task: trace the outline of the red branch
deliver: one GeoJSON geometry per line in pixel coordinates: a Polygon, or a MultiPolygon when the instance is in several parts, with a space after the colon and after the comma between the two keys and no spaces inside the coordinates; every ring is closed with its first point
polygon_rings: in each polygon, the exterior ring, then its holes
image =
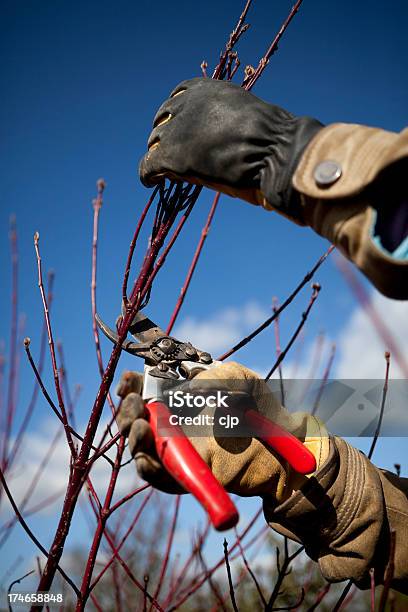
{"type": "MultiPolygon", "coordinates": [[[[97,283],[97,257],[98,239],[99,215],[103,202],[103,194],[105,187],[105,182],[102,178],[97,181],[97,196],[93,201],[93,207],[94,211],[93,224],[92,253],[91,280],[91,299],[92,321],[92,326],[97,359],[100,376],[103,377],[104,368],[100,344],[99,331],[96,321],[97,307],[96,293],[97,283]]],[[[108,393],[107,398],[113,416],[116,411],[115,406],[110,393],[108,393]]]]}
{"type": "MultiPolygon", "coordinates": [[[[130,524],[127,530],[118,545],[114,547],[114,553],[110,560],[105,565],[98,575],[94,580],[90,587],[91,592],[103,576],[116,559],[119,552],[137,523],[139,520],[141,515],[147,504],[150,500],[154,492],[153,488],[142,502],[136,513],[134,518],[130,524]]],[[[113,508],[109,511],[111,515],[113,511],[113,508]]]]}
{"type": "Polygon", "coordinates": [[[47,299],[44,289],[42,274],[42,266],[39,248],[39,234],[37,231],[34,236],[34,245],[37,259],[38,279],[38,286],[40,291],[47,330],[49,348],[52,366],[55,389],[57,394],[58,402],[66,436],[68,445],[70,449],[72,457],[76,458],[76,450],[69,427],[68,417],[64,403],[59,377],[58,368],[56,360],[55,349],[47,299]]]}
{"type": "Polygon", "coordinates": [[[125,439],[123,435],[120,439],[115,460],[107,490],[102,510],[99,514],[98,522],[86,564],[81,586],[81,596],[78,600],[76,608],[76,612],[82,612],[85,608],[86,602],[89,596],[90,590],[90,584],[98,550],[109,514],[109,512],[119,472],[121,460],[125,446],[125,439]]]}
{"type": "Polygon", "coordinates": [[[303,0],[298,0],[292,8],[288,16],[282,25],[274,39],[264,55],[259,62],[258,66],[243,85],[246,90],[250,90],[252,88],[263,72],[273,54],[277,51],[280,40],[285,31],[300,7],[303,0]]]}

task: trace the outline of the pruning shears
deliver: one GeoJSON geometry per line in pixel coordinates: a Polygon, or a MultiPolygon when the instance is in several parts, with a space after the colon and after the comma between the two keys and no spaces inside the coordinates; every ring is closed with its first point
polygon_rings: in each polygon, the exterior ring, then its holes
{"type": "MultiPolygon", "coordinates": [[[[193,379],[200,371],[218,366],[222,363],[213,359],[209,353],[198,349],[189,342],[182,342],[167,334],[140,311],[135,316],[129,328],[129,332],[134,340],[125,340],[122,344],[122,349],[131,354],[143,358],[145,362],[144,369],[143,398],[146,403],[147,417],[152,428],[158,454],[164,466],[176,481],[187,491],[193,494],[205,509],[214,527],[220,531],[231,528],[238,522],[239,515],[230,497],[185,435],[181,427],[177,425],[171,425],[171,434],[163,435],[159,431],[159,423],[169,423],[169,418],[172,414],[164,401],[164,388],[169,380],[182,382],[193,379]]],[[[288,462],[293,469],[302,474],[309,474],[317,468],[313,454],[293,435],[255,410],[249,409],[244,412],[245,424],[257,432],[256,436],[288,462]]],[[[96,315],[97,324],[105,335],[116,345],[119,341],[119,336],[96,315]]],[[[120,324],[120,316],[116,324],[120,324]]]]}

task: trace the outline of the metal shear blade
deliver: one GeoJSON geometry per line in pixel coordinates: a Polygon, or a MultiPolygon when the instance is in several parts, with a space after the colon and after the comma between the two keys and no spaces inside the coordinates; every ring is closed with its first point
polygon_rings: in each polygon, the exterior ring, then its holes
{"type": "MultiPolygon", "coordinates": [[[[168,335],[157,325],[150,320],[147,316],[142,313],[137,313],[134,318],[129,328],[131,335],[140,342],[135,342],[128,340],[123,341],[121,346],[125,351],[137,356],[144,358],[147,363],[155,365],[162,364],[170,364],[174,367],[178,367],[184,362],[198,361],[204,365],[212,363],[212,358],[208,353],[197,350],[191,343],[186,342],[182,342],[168,335]]],[[[119,344],[119,335],[102,321],[98,315],[96,315],[96,322],[105,335],[115,344],[119,344]]],[[[165,374],[167,369],[163,368],[162,374],[163,378],[174,377],[174,375],[165,374]]]]}
{"type": "MultiPolygon", "coordinates": [[[[123,350],[132,354],[146,359],[149,358],[151,346],[152,342],[136,342],[129,340],[124,340],[121,345],[123,350]]],[[[98,326],[108,339],[112,341],[115,345],[119,343],[119,336],[117,332],[112,329],[106,324],[101,319],[97,313],[95,319],[98,326]]]]}

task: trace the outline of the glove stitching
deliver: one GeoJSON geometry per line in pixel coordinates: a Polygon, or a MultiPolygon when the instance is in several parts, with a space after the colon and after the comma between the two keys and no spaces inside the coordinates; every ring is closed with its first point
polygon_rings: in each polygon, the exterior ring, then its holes
{"type": "Polygon", "coordinates": [[[337,538],[341,536],[353,521],[361,502],[366,479],[364,464],[359,452],[351,446],[347,445],[347,461],[345,475],[346,473],[346,485],[342,499],[339,505],[339,509],[337,513],[338,520],[337,527],[334,532],[333,536],[337,538]],[[353,473],[353,479],[348,476],[353,473]]]}

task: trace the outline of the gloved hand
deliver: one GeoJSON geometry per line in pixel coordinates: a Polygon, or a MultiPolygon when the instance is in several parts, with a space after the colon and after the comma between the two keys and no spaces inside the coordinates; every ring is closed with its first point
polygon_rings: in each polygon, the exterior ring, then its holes
{"type": "MultiPolygon", "coordinates": [[[[260,496],[271,504],[281,503],[291,495],[292,491],[305,482],[306,478],[294,472],[288,464],[256,438],[240,437],[211,437],[191,437],[190,441],[209,466],[217,479],[228,491],[243,496],[260,496]]],[[[257,410],[295,435],[305,443],[316,458],[317,468],[324,462],[328,455],[329,442],[325,428],[318,419],[303,413],[290,414],[282,407],[265,382],[254,372],[234,362],[228,362],[217,367],[200,372],[189,384],[189,391],[193,393],[207,393],[209,384],[214,389],[232,392],[242,396],[244,388],[247,396],[255,400],[257,410]]],[[[121,408],[118,414],[117,421],[120,431],[129,438],[129,449],[135,459],[139,475],[156,487],[169,493],[179,493],[184,492],[163,467],[156,452],[152,430],[145,418],[146,414],[143,402],[140,395],[142,375],[135,372],[128,372],[123,375],[117,391],[122,398],[121,408]]],[[[206,413],[212,413],[207,407],[206,413]]]]}
{"type": "Polygon", "coordinates": [[[148,151],[140,163],[140,179],[147,186],[153,186],[165,177],[180,179],[207,186],[228,194],[268,208],[276,208],[288,215],[295,205],[291,179],[303,151],[311,139],[324,126],[316,120],[306,117],[296,117],[282,108],[267,103],[233,83],[218,81],[206,78],[195,78],[182,82],[174,89],[169,98],[159,109],[154,120],[154,127],[148,142],[148,151]]]}

